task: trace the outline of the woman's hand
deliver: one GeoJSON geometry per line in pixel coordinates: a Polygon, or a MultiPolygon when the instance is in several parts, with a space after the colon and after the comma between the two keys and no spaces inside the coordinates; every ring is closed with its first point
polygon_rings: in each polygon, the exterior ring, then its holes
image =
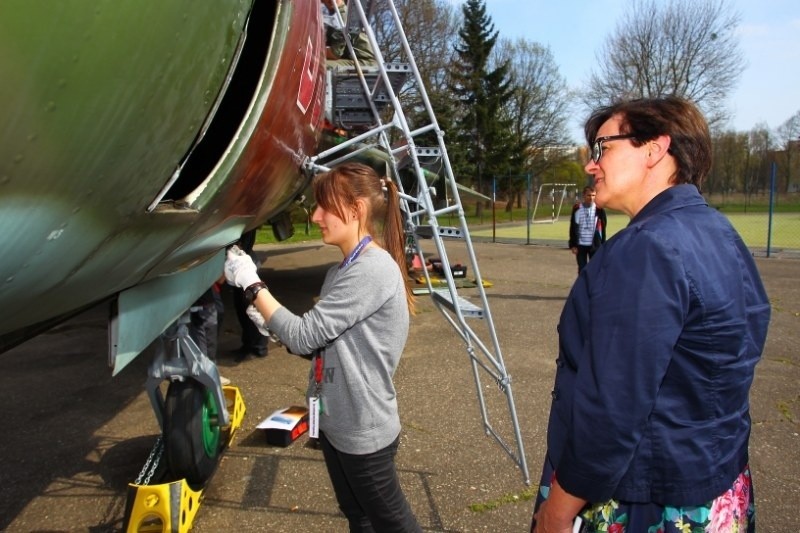
{"type": "Polygon", "coordinates": [[[554,511],[551,512],[551,506],[549,500],[545,500],[534,517],[536,525],[532,533],[573,533],[574,516],[570,519],[565,517],[554,511]]]}
{"type": "Polygon", "coordinates": [[[261,281],[258,275],[256,266],[251,257],[235,245],[228,250],[226,260],[224,266],[224,273],[228,283],[238,287],[244,289],[255,283],[261,281]]]}
{"type": "Polygon", "coordinates": [[[542,503],[534,517],[535,523],[533,533],[572,533],[575,518],[587,502],[568,493],[554,480],[547,499],[542,503]]]}

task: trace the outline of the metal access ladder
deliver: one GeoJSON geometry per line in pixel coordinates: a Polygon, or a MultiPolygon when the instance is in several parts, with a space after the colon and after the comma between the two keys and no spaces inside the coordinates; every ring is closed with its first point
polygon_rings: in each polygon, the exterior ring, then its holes
{"type": "Polygon", "coordinates": [[[365,155],[385,163],[387,174],[395,178],[401,193],[401,205],[405,212],[407,224],[407,251],[424,265],[421,241],[430,239],[440,260],[444,284],[435,286],[427,268],[422,268],[427,288],[417,292],[429,293],[435,305],[464,341],[472,368],[485,432],[496,440],[521,470],[525,484],[531,484],[512,392],[512,380],[505,366],[476,257],[461,203],[459,191],[448,157],[443,134],[437,122],[394,3],[390,0],[384,3],[391,12],[408,64],[386,63],[368,21],[373,0],[349,0],[346,20],[339,19],[340,28],[345,28],[345,43],[355,66],[348,68],[336,67],[328,70],[327,117],[333,126],[349,132],[349,138],[309,159],[305,165],[310,172],[324,171],[342,162],[365,155]],[[474,280],[478,295],[469,299],[459,294],[444,239],[458,243],[468,257],[467,271],[474,280]],[[400,88],[409,81],[414,83],[427,113],[427,123],[411,130],[398,97],[400,88]],[[503,435],[493,427],[484,392],[484,379],[491,380],[505,397],[510,423],[505,422],[503,435]],[[368,65],[361,65],[354,52],[351,36],[360,31],[366,33],[376,59],[368,65]],[[432,132],[437,140],[436,146],[418,147],[414,140],[432,132]],[[435,200],[437,189],[446,189],[446,206],[437,208],[435,200]],[[445,227],[439,224],[440,217],[457,218],[458,226],[445,227]],[[413,175],[409,184],[399,177],[413,175]]]}

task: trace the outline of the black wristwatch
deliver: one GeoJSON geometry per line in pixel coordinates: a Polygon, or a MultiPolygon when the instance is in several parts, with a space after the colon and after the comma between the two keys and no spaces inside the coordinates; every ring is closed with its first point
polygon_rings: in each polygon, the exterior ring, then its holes
{"type": "Polygon", "coordinates": [[[259,291],[263,289],[267,289],[266,285],[263,281],[259,281],[248,286],[244,291],[244,295],[246,300],[249,305],[253,303],[259,291]]]}

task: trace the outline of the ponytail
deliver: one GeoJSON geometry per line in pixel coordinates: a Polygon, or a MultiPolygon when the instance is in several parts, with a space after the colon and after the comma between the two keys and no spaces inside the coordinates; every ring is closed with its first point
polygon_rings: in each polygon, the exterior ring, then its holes
{"type": "MultiPolygon", "coordinates": [[[[406,279],[407,266],[406,262],[405,249],[406,236],[400,209],[399,198],[399,192],[395,183],[387,178],[380,181],[385,184],[386,190],[386,206],[383,227],[383,243],[384,247],[393,258],[401,270],[404,279],[406,279]]],[[[414,296],[408,283],[406,282],[405,287],[407,304],[410,312],[413,314],[415,310],[414,296]]]]}

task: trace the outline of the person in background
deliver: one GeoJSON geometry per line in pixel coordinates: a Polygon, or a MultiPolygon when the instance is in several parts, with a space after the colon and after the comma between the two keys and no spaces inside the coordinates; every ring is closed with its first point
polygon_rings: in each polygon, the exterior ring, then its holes
{"type": "Polygon", "coordinates": [[[605,210],[596,206],[595,202],[596,192],[594,187],[586,186],[583,190],[583,201],[575,204],[572,209],[569,231],[569,248],[576,257],[578,266],[578,274],[582,271],[595,252],[605,240],[607,220],[605,210]]]}
{"type": "MultiPolygon", "coordinates": [[[[234,353],[234,362],[241,362],[250,357],[266,357],[268,353],[268,336],[262,333],[250,319],[247,314],[248,303],[242,289],[234,287],[233,292],[234,307],[241,331],[241,345],[234,353]]],[[[253,229],[243,234],[239,241],[239,247],[255,261],[256,257],[254,251],[257,229],[253,229]]]]}
{"type": "Polygon", "coordinates": [[[569,532],[582,520],[584,531],[659,532],[709,531],[713,532],[755,531],[754,495],[747,451],[751,426],[748,398],[755,367],[763,351],[770,316],[770,305],[751,253],[727,219],[708,205],[699,191],[712,163],[711,143],[707,122],[694,104],[675,96],[622,102],[597,110],[584,126],[592,157],[585,168],[594,178],[597,205],[627,213],[631,223],[602,245],[573,285],[558,324],[559,349],[548,429],[547,449],[532,525],[535,533],[569,532]]]}
{"type": "MultiPolygon", "coordinates": [[[[343,30],[339,21],[339,15],[344,23],[347,24],[347,6],[344,0],[321,0],[323,19],[326,35],[326,58],[328,67],[340,66],[351,67],[355,64],[348,51],[343,30]]],[[[361,66],[370,66],[376,63],[375,55],[365,31],[363,29],[349,36],[356,56],[361,66]]]]}
{"type": "MultiPolygon", "coordinates": [[[[190,309],[190,319],[188,330],[190,336],[197,346],[199,350],[215,363],[217,362],[220,328],[223,319],[224,307],[220,291],[225,276],[218,280],[202,295],[195,301],[190,309]]],[[[230,379],[220,375],[221,385],[230,385],[230,379]]]]}
{"type": "Polygon", "coordinates": [[[413,309],[413,298],[405,278],[404,230],[396,185],[388,179],[380,179],[373,168],[351,162],[316,176],[312,184],[317,204],[312,219],[321,229],[323,241],[340,249],[344,260],[328,270],[316,306],[301,316],[295,315],[274,298],[260,278],[250,257],[233,248],[229,251],[225,269],[227,281],[244,289],[256,312],[249,315],[260,325],[266,323],[293,354],[313,354],[307,395],[311,422],[310,436],[314,437],[314,420],[318,420],[318,438],[339,506],[349,523],[351,531],[409,532],[422,531],[401,489],[394,461],[401,429],[395,388],[392,381],[408,336],[410,313],[413,309]],[[382,227],[381,243],[376,242],[376,227],[382,227]]]}

